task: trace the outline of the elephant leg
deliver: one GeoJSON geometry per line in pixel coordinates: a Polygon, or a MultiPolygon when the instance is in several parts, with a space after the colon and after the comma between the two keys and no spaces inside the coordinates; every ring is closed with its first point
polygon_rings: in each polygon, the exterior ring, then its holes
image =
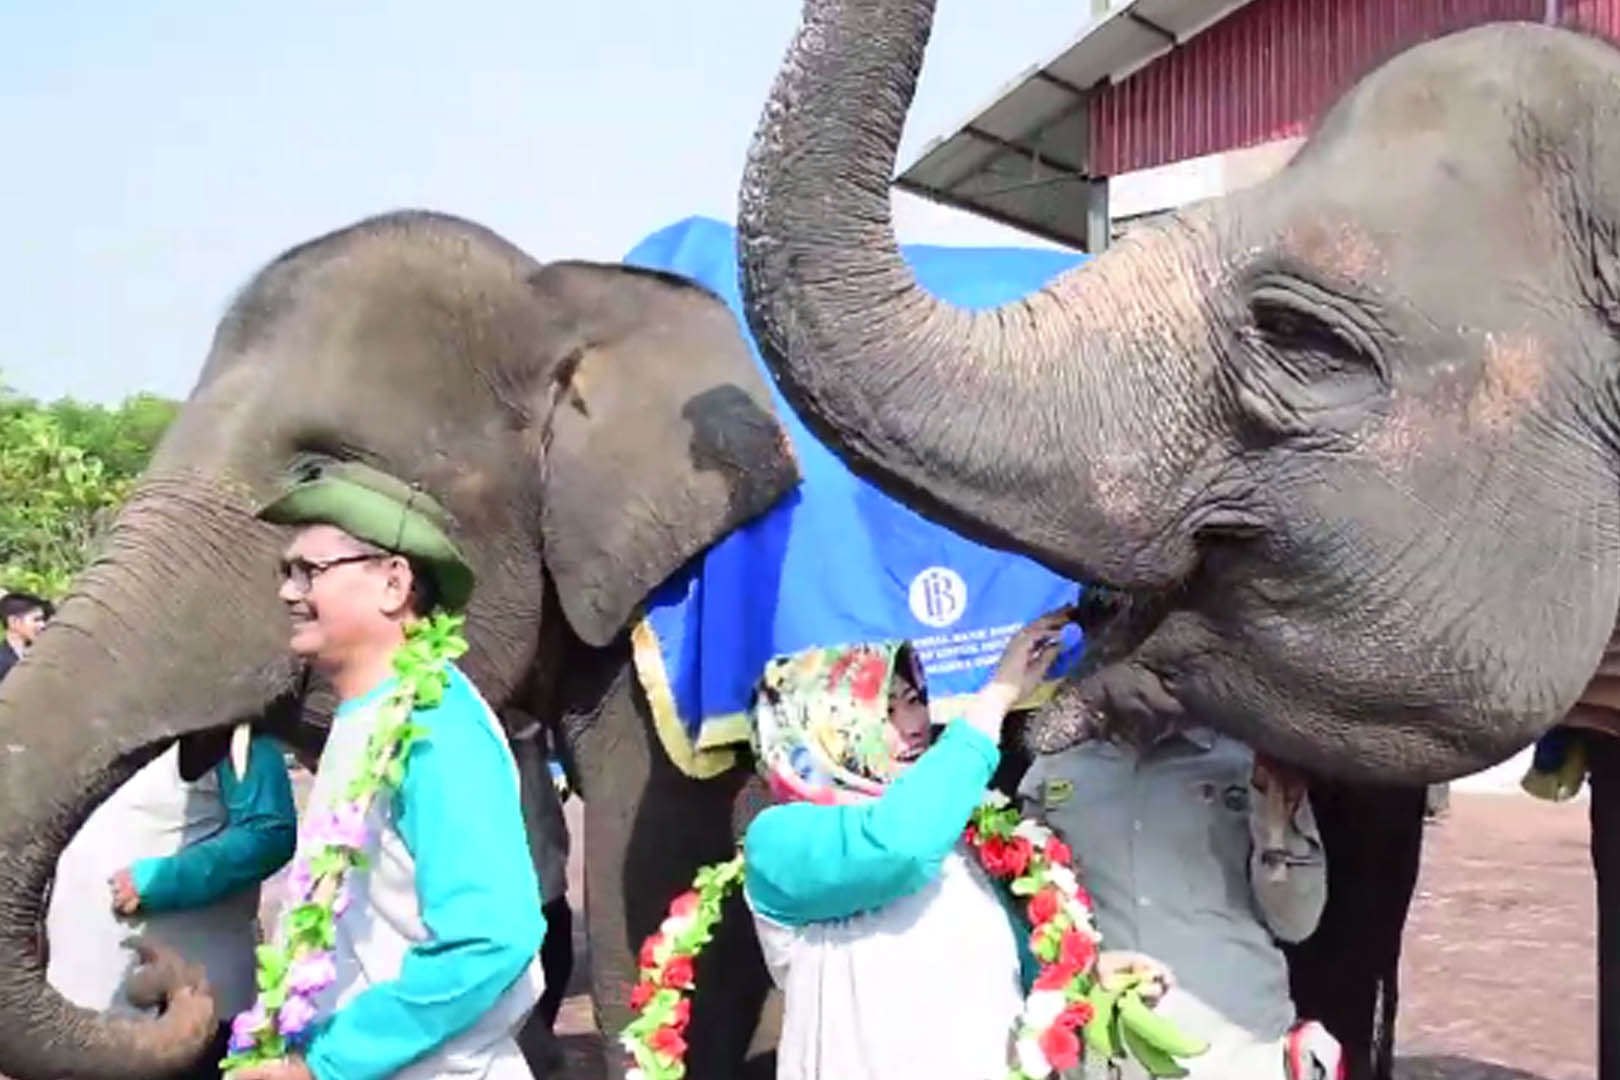
{"type": "Polygon", "coordinates": [[[547,934],[541,948],[540,959],[545,980],[545,988],[537,1004],[518,1034],[517,1042],[535,1080],[543,1080],[560,1075],[563,1064],[561,1045],[555,1032],[555,1024],[570,983],[574,965],[572,911],[568,898],[564,896],[543,906],[547,934]]]}
{"type": "Polygon", "coordinates": [[[1309,792],[1322,836],[1328,869],[1328,897],[1317,930],[1305,942],[1284,947],[1289,959],[1291,990],[1300,1016],[1321,1021],[1344,1046],[1348,1080],[1391,1080],[1394,1061],[1394,1026],[1398,1000],[1398,974],[1402,934],[1419,869],[1426,803],[1426,788],[1375,789],[1314,782],[1309,792]]]}
{"type": "MultiPolygon", "coordinates": [[[[733,855],[732,816],[745,776],[741,771],[704,782],[687,778],[670,763],[657,740],[646,700],[632,672],[626,650],[620,650],[612,670],[598,672],[600,693],[585,694],[599,703],[590,717],[564,717],[574,749],[585,807],[586,912],[596,1019],[606,1039],[609,1075],[623,1076],[623,1057],[613,1039],[630,1018],[628,1001],[637,976],[636,953],[641,942],[659,927],[673,898],[688,889],[699,867],[733,855]]],[[[747,906],[737,894],[727,904],[713,940],[699,959],[688,1042],[688,1075],[723,1080],[740,1077],[769,983],[747,906]]]]}
{"type": "Polygon", "coordinates": [[[1591,790],[1590,795],[1591,851],[1597,887],[1597,924],[1599,1080],[1620,1080],[1620,738],[1592,733],[1587,735],[1591,790]]]}

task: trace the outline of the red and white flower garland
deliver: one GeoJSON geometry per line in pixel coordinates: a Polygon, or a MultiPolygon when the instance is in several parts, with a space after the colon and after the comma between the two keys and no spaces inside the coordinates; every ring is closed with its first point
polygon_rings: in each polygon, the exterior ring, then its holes
{"type": "Polygon", "coordinates": [[[701,868],[692,889],[674,900],[660,930],[644,941],[638,957],[640,976],[629,1003],[638,1016],[624,1029],[620,1040],[632,1059],[625,1080],[678,1080],[685,1076],[686,1030],[691,1015],[688,994],[695,986],[695,957],[712,938],[712,927],[718,922],[724,898],[743,880],[743,862],[740,854],[727,862],[701,868]]]}
{"type": "MultiPolygon", "coordinates": [[[[1043,824],[1021,817],[1005,795],[991,790],[973,814],[964,835],[987,874],[1006,884],[1013,896],[1029,898],[1024,908],[1031,926],[1029,946],[1041,967],[1018,1019],[1008,1080],[1042,1080],[1078,1064],[1090,1039],[1106,1057],[1129,1051],[1155,1075],[1180,1075],[1162,1046],[1144,1045],[1139,1035],[1117,1038],[1122,1005],[1139,1008],[1154,976],[1139,973],[1100,979],[1096,968],[1101,938],[1093,923],[1091,899],[1076,879],[1069,847],[1043,824]]],[[[744,879],[741,855],[701,870],[692,890],[675,899],[660,930],[644,942],[639,957],[640,978],[629,1003],[637,1015],[621,1034],[621,1043],[631,1058],[626,1080],[681,1080],[686,1074],[684,1061],[696,956],[709,941],[726,895],[744,879]]],[[[1203,1048],[1166,1028],[1175,1057],[1193,1056],[1203,1048]]]]}
{"type": "Polygon", "coordinates": [[[987,873],[1006,884],[1013,896],[1029,898],[1024,908],[1032,929],[1028,946],[1041,966],[1017,1023],[1010,1080],[1038,1080],[1079,1063],[1083,1045],[1080,1032],[1097,1013],[1088,996],[1096,982],[1094,977],[1101,937],[1093,922],[1091,901],[1072,870],[1072,854],[1066,844],[1040,822],[1021,818],[1002,793],[989,791],[967,827],[966,838],[987,873]]]}

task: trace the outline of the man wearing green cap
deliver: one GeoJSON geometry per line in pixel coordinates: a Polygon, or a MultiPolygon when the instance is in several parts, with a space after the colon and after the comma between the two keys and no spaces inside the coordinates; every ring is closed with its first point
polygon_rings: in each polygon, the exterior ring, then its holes
{"type": "MultiPolygon", "coordinates": [[[[531,1075],[513,1039],[544,987],[536,957],[545,929],[520,806],[518,772],[494,715],[468,680],[454,667],[441,704],[412,716],[428,733],[412,747],[396,797],[374,804],[366,821],[367,868],[349,873],[332,958],[337,980],[316,997],[313,1017],[280,1015],[283,1031],[304,1053],[237,1072],[238,1080],[369,1080],[449,1076],[526,1080],[531,1075]]],[[[366,758],[368,737],[394,681],[392,661],[413,622],[435,610],[460,611],[472,593],[473,575],[448,535],[449,517],[431,498],[366,465],[342,463],[310,467],[290,490],[260,512],[266,521],[298,527],[281,561],[281,596],[292,618],[291,648],[330,681],[340,698],[305,816],[317,823],[346,802],[345,790],[366,758]]],[[[308,880],[306,836],[294,861],[290,887],[295,899],[308,880]]]]}

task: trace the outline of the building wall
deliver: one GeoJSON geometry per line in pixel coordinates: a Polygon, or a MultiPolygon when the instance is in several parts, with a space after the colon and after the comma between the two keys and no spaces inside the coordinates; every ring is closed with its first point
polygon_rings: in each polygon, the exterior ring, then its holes
{"type": "Polygon", "coordinates": [[[1288,138],[1241,149],[1211,154],[1119,175],[1110,179],[1109,201],[1110,217],[1116,222],[1129,223],[1198,201],[1219,196],[1259,182],[1275,173],[1289,160],[1303,140],[1288,138]]]}
{"type": "Polygon", "coordinates": [[[1320,112],[1368,71],[1393,54],[1422,41],[1485,22],[1516,19],[1543,21],[1551,11],[1561,23],[1620,40],[1620,0],[1255,0],[1179,48],[1094,96],[1090,108],[1090,163],[1095,174],[1114,176],[1302,136],[1320,112]]]}

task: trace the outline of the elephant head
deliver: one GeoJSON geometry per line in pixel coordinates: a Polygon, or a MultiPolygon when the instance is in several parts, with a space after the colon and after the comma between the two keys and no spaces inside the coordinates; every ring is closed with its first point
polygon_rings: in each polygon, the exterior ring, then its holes
{"type": "Polygon", "coordinates": [[[991,311],[957,311],[923,292],[895,247],[887,185],[933,17],[933,0],[811,0],[765,109],[742,183],[739,242],[749,320],[788,399],[852,467],[921,511],[981,541],[1032,556],[1057,572],[1131,593],[1130,625],[1069,690],[1089,716],[1197,715],[1283,759],[1346,778],[1434,781],[1487,765],[1525,745],[1575,702],[1615,624],[1620,581],[1620,54],[1601,41],[1537,25],[1486,25],[1414,47],[1374,69],[1337,102],[1287,168],[1265,184],[1129,231],[1116,246],[1025,299],[991,311]]]}
{"type": "Polygon", "coordinates": [[[258,274],[224,314],[200,379],[94,563],[81,577],[38,643],[0,689],[0,1072],[24,1080],[158,1076],[196,1055],[207,998],[193,994],[154,1023],[112,1022],[68,1004],[46,986],[35,940],[44,894],[60,849],[99,799],[177,735],[300,707],[300,674],[290,661],[273,570],[284,536],[253,516],[295,467],[311,458],[364,460],[426,489],[454,515],[457,541],[479,577],[467,624],[469,674],[497,707],[527,682],[549,606],[559,607],[574,635],[591,646],[616,640],[649,590],[716,539],[769,506],[797,481],[796,467],[735,319],[717,298],[677,277],[572,261],[541,266],[488,230],[445,216],[402,212],[373,219],[289,251],[258,274]]]}

